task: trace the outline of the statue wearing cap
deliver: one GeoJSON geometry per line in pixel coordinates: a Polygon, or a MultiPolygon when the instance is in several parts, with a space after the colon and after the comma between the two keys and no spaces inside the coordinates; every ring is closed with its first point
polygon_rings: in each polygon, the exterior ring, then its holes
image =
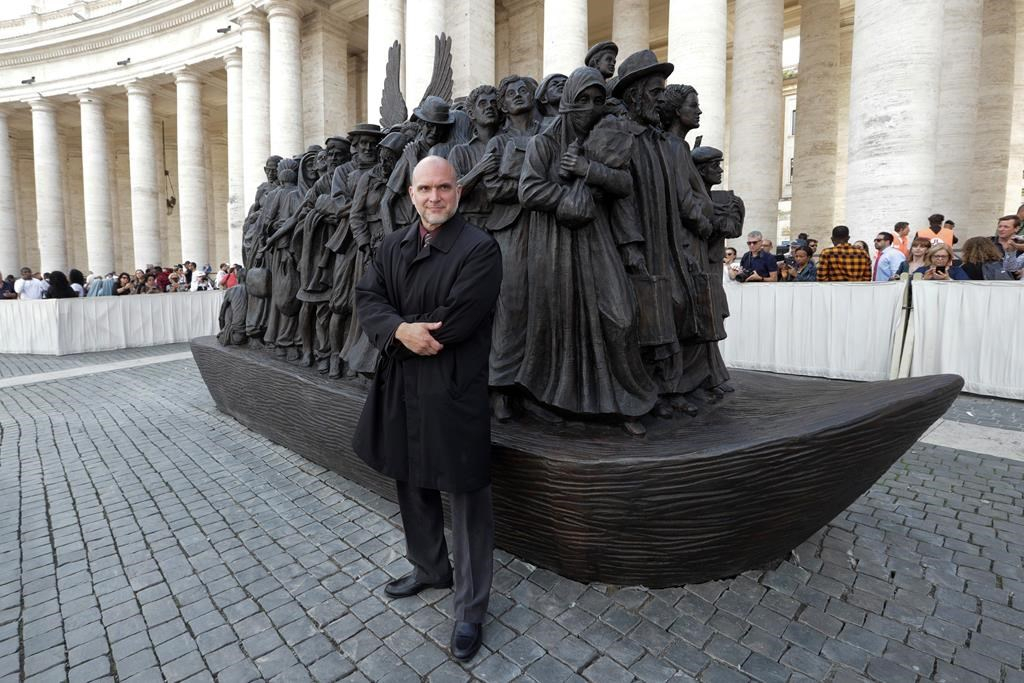
{"type": "Polygon", "coordinates": [[[371,375],[375,369],[378,353],[364,333],[354,312],[355,286],[385,233],[380,209],[387,187],[387,182],[406,143],[399,131],[387,134],[380,142],[378,149],[379,161],[373,168],[360,176],[355,187],[348,222],[351,239],[339,260],[338,274],[330,303],[333,314],[330,331],[332,352],[329,377],[339,377],[345,371],[351,374],[371,375]]]}
{"type": "Polygon", "coordinates": [[[488,142],[484,152],[498,158],[497,167],[483,177],[494,209],[484,225],[498,243],[502,254],[502,284],[494,321],[490,359],[490,384],[494,397],[494,416],[503,422],[513,416],[511,393],[522,360],[525,347],[525,326],[527,299],[527,250],[529,214],[521,205],[519,195],[520,178],[529,141],[540,130],[540,117],[535,108],[534,95],[538,86],[532,78],[510,75],[502,79],[498,87],[498,104],[506,119],[504,128],[488,142]]]}
{"type": "Polygon", "coordinates": [[[600,72],[606,81],[614,76],[617,57],[619,50],[617,44],[611,41],[601,41],[590,48],[586,54],[584,60],[585,65],[596,69],[600,72]]]}
{"type": "Polygon", "coordinates": [[[414,139],[406,145],[393,171],[388,183],[388,190],[381,208],[387,232],[391,232],[412,223],[418,218],[408,194],[414,168],[421,159],[430,155],[446,157],[450,148],[450,139],[455,120],[448,102],[438,96],[428,95],[414,111],[410,121],[416,125],[417,131],[414,139]]]}
{"type": "Polygon", "coordinates": [[[634,247],[626,252],[627,266],[634,266],[633,283],[641,305],[640,337],[649,374],[658,384],[659,400],[653,411],[660,417],[671,417],[674,408],[693,415],[697,408],[683,396],[697,389],[707,379],[686,372],[680,345],[696,340],[696,327],[693,278],[699,267],[687,254],[679,228],[683,221],[679,179],[685,175],[660,125],[659,102],[665,91],[667,77],[675,69],[671,63],[659,63],[653,51],[643,50],[629,56],[620,64],[612,95],[621,99],[628,112],[628,128],[634,137],[634,152],[630,166],[636,199],[635,203],[644,239],[642,250],[634,247]]]}
{"type": "MultiPolygon", "coordinates": [[[[725,239],[742,236],[745,213],[744,201],[731,191],[712,190],[713,186],[721,184],[723,175],[723,153],[714,147],[698,146],[692,153],[693,161],[713,204],[713,231],[708,240],[708,264],[719,268],[724,259],[725,239]]],[[[729,375],[716,342],[709,357],[712,387],[726,393],[734,390],[728,383],[729,375]]],[[[718,285],[713,289],[715,310],[718,314],[721,338],[725,338],[724,319],[729,316],[728,299],[721,279],[717,278],[718,285]]]]}
{"type": "Polygon", "coordinates": [[[462,188],[459,206],[459,210],[469,223],[485,228],[491,216],[492,206],[489,195],[482,181],[485,174],[497,172],[499,161],[496,153],[485,154],[486,145],[497,133],[502,123],[502,115],[497,103],[497,89],[490,85],[480,85],[471,92],[466,101],[469,116],[473,123],[474,133],[469,141],[454,146],[449,153],[448,159],[456,170],[462,188]]]}

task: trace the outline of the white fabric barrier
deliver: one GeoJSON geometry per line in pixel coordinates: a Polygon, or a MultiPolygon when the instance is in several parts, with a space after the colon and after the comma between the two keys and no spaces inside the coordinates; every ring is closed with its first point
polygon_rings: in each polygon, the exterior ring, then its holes
{"type": "Polygon", "coordinates": [[[731,315],[726,321],[727,339],[719,343],[726,365],[736,368],[853,380],[881,380],[889,378],[895,349],[902,345],[902,299],[907,283],[898,281],[881,283],[725,283],[731,315]]]}
{"type": "Polygon", "coordinates": [[[158,345],[187,341],[195,337],[216,334],[219,328],[218,319],[224,291],[207,291],[169,294],[96,297],[74,299],[0,302],[0,353],[20,353],[60,355],[158,345]]]}
{"type": "Polygon", "coordinates": [[[903,351],[904,355],[910,354],[909,375],[914,376],[945,373],[960,374],[965,380],[965,392],[1024,400],[1024,366],[1017,352],[1024,337],[1024,282],[949,282],[913,281],[912,286],[912,332],[903,351]]]}

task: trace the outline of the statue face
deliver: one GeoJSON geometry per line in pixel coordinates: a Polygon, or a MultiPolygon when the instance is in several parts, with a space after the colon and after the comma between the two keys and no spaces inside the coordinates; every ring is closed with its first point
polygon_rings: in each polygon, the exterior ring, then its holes
{"type": "Polygon", "coordinates": [[[677,115],[684,128],[691,130],[698,128],[702,112],[699,106],[698,98],[695,93],[690,93],[687,97],[677,112],[677,115]]]}
{"type": "Polygon", "coordinates": [[[660,121],[658,109],[665,91],[666,81],[662,76],[655,75],[643,79],[638,85],[636,101],[628,105],[633,116],[640,121],[648,125],[659,125],[660,121]]]}
{"type": "Polygon", "coordinates": [[[485,126],[490,126],[497,123],[499,114],[496,95],[492,94],[485,94],[478,97],[471,110],[469,115],[473,122],[485,126]]]}
{"type": "Polygon", "coordinates": [[[390,174],[394,168],[397,161],[398,155],[395,151],[387,148],[380,148],[379,153],[380,165],[385,173],[390,174]]]}
{"type": "Polygon", "coordinates": [[[505,96],[501,104],[502,110],[508,114],[516,115],[525,113],[531,110],[534,106],[534,92],[525,81],[521,80],[510,83],[505,92],[505,96]]]}
{"type": "Polygon", "coordinates": [[[277,170],[276,165],[266,165],[264,169],[268,182],[277,182],[277,170]]]}
{"type": "Polygon", "coordinates": [[[358,135],[353,137],[351,150],[353,157],[356,161],[365,164],[371,164],[375,162],[377,158],[377,141],[375,137],[367,135],[358,135]]]}
{"type": "Polygon", "coordinates": [[[698,169],[699,173],[706,183],[712,186],[721,184],[723,175],[722,160],[715,160],[701,165],[698,169]]]}
{"type": "Polygon", "coordinates": [[[545,98],[547,103],[556,107],[560,103],[565,84],[567,80],[565,77],[554,77],[549,81],[548,86],[545,92],[545,98]]]}
{"type": "Polygon", "coordinates": [[[606,79],[611,78],[614,74],[617,58],[616,54],[609,50],[607,50],[598,54],[594,59],[594,66],[606,79]]]}
{"type": "Polygon", "coordinates": [[[577,133],[582,133],[590,131],[603,115],[606,96],[604,89],[595,85],[586,88],[576,96],[574,103],[585,108],[569,113],[568,117],[577,133]]]}
{"type": "Polygon", "coordinates": [[[450,126],[423,121],[421,124],[420,135],[422,140],[428,148],[441,142],[445,139],[449,130],[450,126]]]}
{"type": "Polygon", "coordinates": [[[327,147],[325,151],[325,172],[332,173],[340,165],[346,161],[349,155],[347,150],[343,145],[332,142],[327,147]]]}

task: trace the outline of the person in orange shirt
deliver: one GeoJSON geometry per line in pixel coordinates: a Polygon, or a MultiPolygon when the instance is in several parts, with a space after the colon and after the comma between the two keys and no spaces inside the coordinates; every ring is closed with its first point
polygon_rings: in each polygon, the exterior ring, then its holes
{"type": "Polygon", "coordinates": [[[933,244],[940,242],[944,243],[951,248],[959,241],[952,229],[942,226],[945,219],[943,214],[934,214],[928,217],[929,227],[922,229],[917,233],[917,237],[928,239],[933,244]]]}
{"type": "Polygon", "coordinates": [[[910,235],[910,227],[908,222],[902,221],[894,225],[892,246],[902,252],[906,258],[909,258],[909,250],[913,239],[910,235]]]}

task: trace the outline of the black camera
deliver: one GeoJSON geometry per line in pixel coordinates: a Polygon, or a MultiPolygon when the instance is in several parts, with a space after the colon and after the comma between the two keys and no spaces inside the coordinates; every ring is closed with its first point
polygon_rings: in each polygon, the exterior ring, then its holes
{"type": "Polygon", "coordinates": [[[741,269],[737,274],[735,278],[735,281],[742,283],[746,281],[753,272],[745,269],[741,269]]]}

